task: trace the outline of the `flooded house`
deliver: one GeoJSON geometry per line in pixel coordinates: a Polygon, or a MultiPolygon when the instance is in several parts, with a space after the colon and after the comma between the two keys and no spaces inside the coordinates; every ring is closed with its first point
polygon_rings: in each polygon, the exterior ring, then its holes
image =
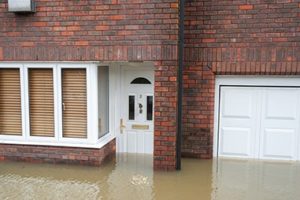
{"type": "Polygon", "coordinates": [[[117,152],[149,154],[153,156],[153,169],[173,170],[180,169],[181,157],[208,159],[215,157],[285,161],[300,161],[300,49],[299,24],[300,2],[296,0],[245,1],[241,0],[228,1],[212,0],[95,0],[68,1],[64,0],[0,0],[0,160],[17,160],[33,162],[68,163],[99,165],[117,152]]]}

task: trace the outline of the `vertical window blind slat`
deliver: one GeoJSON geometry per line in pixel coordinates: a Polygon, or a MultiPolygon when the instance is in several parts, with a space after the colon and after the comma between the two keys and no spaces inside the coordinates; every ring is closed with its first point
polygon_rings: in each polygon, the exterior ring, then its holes
{"type": "Polygon", "coordinates": [[[8,69],[4,68],[0,70],[0,135],[22,135],[22,129],[21,108],[21,100],[20,77],[20,73],[19,69],[8,69]]]}
{"type": "Polygon", "coordinates": [[[70,138],[87,138],[87,111],[86,76],[86,69],[62,69],[62,98],[63,106],[62,104],[63,110],[63,137],[70,138]]]}
{"type": "Polygon", "coordinates": [[[29,90],[30,122],[30,135],[33,136],[50,137],[54,137],[54,102],[53,79],[53,73],[52,69],[29,69],[29,90]]]}

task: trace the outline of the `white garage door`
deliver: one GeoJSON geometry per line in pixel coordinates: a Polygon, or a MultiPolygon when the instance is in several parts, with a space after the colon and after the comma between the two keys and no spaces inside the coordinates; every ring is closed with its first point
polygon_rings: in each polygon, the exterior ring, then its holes
{"type": "Polygon", "coordinates": [[[220,92],[218,139],[218,156],[266,159],[291,160],[300,160],[300,140],[299,135],[300,115],[300,89],[295,87],[248,87],[222,86],[220,92]]]}

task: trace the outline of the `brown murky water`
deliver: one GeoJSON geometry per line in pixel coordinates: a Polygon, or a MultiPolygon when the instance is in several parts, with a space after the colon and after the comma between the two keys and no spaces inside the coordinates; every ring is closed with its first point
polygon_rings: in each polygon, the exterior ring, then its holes
{"type": "Polygon", "coordinates": [[[121,154],[116,157],[117,162],[110,162],[100,168],[95,167],[60,165],[34,164],[15,162],[0,162],[0,199],[36,199],[40,200],[47,199],[83,199],[87,200],[92,199],[133,200],[143,200],[154,199],[173,200],[180,199],[188,200],[192,199],[209,200],[261,200],[295,200],[300,199],[300,163],[275,163],[263,161],[254,161],[220,160],[216,161],[204,160],[183,159],[183,169],[179,172],[153,172],[152,167],[152,157],[148,156],[142,156],[121,154]]]}

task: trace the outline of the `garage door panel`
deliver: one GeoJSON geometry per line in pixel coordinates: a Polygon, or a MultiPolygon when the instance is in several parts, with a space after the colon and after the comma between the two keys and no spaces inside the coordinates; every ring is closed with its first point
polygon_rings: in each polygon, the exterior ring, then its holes
{"type": "Polygon", "coordinates": [[[297,109],[298,105],[298,90],[294,89],[267,89],[265,93],[266,97],[265,105],[266,109],[266,118],[269,119],[295,120],[296,118],[297,109]]]}
{"type": "Polygon", "coordinates": [[[244,118],[223,118],[223,124],[227,127],[243,127],[247,128],[248,126],[250,129],[251,125],[252,123],[253,125],[253,121],[254,119],[252,118],[248,119],[244,118]]]}
{"type": "Polygon", "coordinates": [[[252,143],[251,140],[251,132],[252,132],[250,128],[241,128],[227,127],[223,127],[221,131],[222,135],[220,149],[222,155],[249,156],[251,155],[251,148],[250,144],[252,143]],[[233,141],[235,141],[234,145],[233,141]]]}
{"type": "Polygon", "coordinates": [[[253,156],[254,150],[255,131],[254,129],[256,112],[255,101],[256,101],[255,97],[257,92],[252,88],[246,88],[226,87],[222,88],[221,101],[221,107],[220,112],[221,117],[220,126],[220,136],[219,151],[220,155],[224,156],[241,157],[249,157],[253,156]]]}
{"type": "Polygon", "coordinates": [[[297,151],[299,143],[299,103],[299,89],[291,88],[265,88],[263,94],[263,101],[260,133],[261,137],[259,142],[261,147],[260,154],[259,158],[266,159],[289,160],[297,160],[297,151]]]}
{"type": "Polygon", "coordinates": [[[222,90],[223,94],[222,95],[222,117],[225,118],[246,118],[250,119],[253,115],[252,111],[254,95],[254,91],[251,89],[242,89],[230,88],[226,88],[226,90],[222,90]]]}
{"type": "Polygon", "coordinates": [[[300,139],[299,135],[300,117],[300,88],[276,87],[247,87],[225,86],[221,88],[219,122],[218,154],[221,156],[232,157],[239,157],[263,159],[292,160],[300,160],[300,139]]]}
{"type": "Polygon", "coordinates": [[[263,158],[284,159],[290,159],[295,160],[296,150],[295,146],[296,146],[295,142],[296,136],[296,131],[292,129],[288,130],[289,129],[265,129],[263,139],[263,148],[261,152],[261,157],[263,158]]]}

